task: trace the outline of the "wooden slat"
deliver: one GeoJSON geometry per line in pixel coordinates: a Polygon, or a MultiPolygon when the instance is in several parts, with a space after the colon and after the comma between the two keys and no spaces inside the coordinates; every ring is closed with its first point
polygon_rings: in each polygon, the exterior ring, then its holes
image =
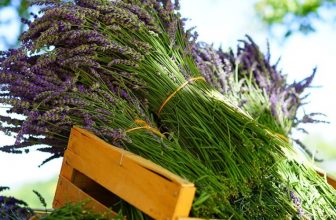
{"type": "Polygon", "coordinates": [[[193,200],[195,193],[196,188],[194,187],[182,187],[184,188],[180,188],[179,196],[177,199],[175,208],[174,213],[183,213],[183,215],[181,214],[177,214],[173,217],[178,217],[189,216],[189,213],[192,206],[193,200]]]}
{"type": "Polygon", "coordinates": [[[190,211],[195,192],[195,188],[193,184],[153,163],[140,157],[123,150],[110,145],[92,134],[80,128],[73,128],[71,134],[67,150],[64,157],[64,163],[84,174],[121,198],[155,219],[176,219],[176,217],[187,217],[190,211]]]}
{"type": "Polygon", "coordinates": [[[68,203],[74,203],[85,202],[87,203],[83,206],[86,208],[99,213],[105,214],[109,217],[110,217],[116,216],[116,213],[111,210],[81,190],[64,177],[63,176],[59,176],[58,184],[53,204],[54,209],[55,208],[59,208],[63,206],[68,203]]]}
{"type": "Polygon", "coordinates": [[[327,178],[327,182],[336,189],[336,180],[331,177],[328,176],[327,178]]]}
{"type": "Polygon", "coordinates": [[[336,180],[333,178],[327,175],[325,171],[323,169],[316,167],[314,167],[316,171],[320,176],[325,177],[326,177],[327,182],[334,188],[336,189],[336,180]]]}
{"type": "Polygon", "coordinates": [[[335,188],[333,189],[336,189],[336,180],[329,176],[327,176],[327,181],[329,184],[330,185],[335,188]]]}
{"type": "Polygon", "coordinates": [[[73,172],[74,172],[73,168],[68,164],[67,165],[67,161],[65,159],[64,161],[63,159],[62,164],[60,175],[70,181],[72,181],[73,172]]]}
{"type": "Polygon", "coordinates": [[[154,163],[128,151],[123,150],[107,143],[95,135],[88,131],[84,129],[74,126],[71,131],[71,135],[69,139],[68,148],[74,151],[74,148],[72,148],[73,144],[73,138],[77,139],[76,142],[80,139],[81,140],[90,140],[90,143],[94,143],[93,147],[98,145],[101,149],[104,148],[108,148],[110,151],[111,147],[113,152],[114,151],[122,153],[129,158],[136,161],[136,163],[156,173],[169,179],[173,182],[175,182],[182,185],[189,186],[194,186],[194,184],[169,171],[154,163]]]}

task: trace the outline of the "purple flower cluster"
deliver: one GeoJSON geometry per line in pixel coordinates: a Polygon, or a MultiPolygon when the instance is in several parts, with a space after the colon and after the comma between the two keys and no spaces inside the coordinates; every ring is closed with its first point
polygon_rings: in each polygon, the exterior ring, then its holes
{"type": "Polygon", "coordinates": [[[225,94],[230,90],[228,83],[229,79],[229,75],[231,74],[233,68],[226,57],[226,55],[220,51],[215,50],[212,46],[205,43],[200,42],[192,45],[192,52],[199,69],[207,81],[212,85],[219,91],[225,94]]]}
{"type": "Polygon", "coordinates": [[[21,200],[19,200],[13,197],[1,196],[0,194],[0,219],[4,220],[19,219],[28,219],[33,215],[33,211],[29,208],[25,202],[21,200]]]}
{"type": "MultiPolygon", "coordinates": [[[[269,101],[269,109],[270,113],[277,121],[277,126],[282,128],[280,133],[288,133],[294,128],[307,134],[305,129],[300,126],[301,124],[312,123],[328,123],[327,121],[321,120],[317,120],[315,116],[326,116],[320,113],[315,113],[305,114],[302,118],[298,118],[297,113],[299,108],[305,104],[304,101],[308,96],[303,94],[311,85],[316,72],[316,67],[310,76],[298,82],[288,83],[286,79],[286,75],[279,71],[277,66],[278,62],[272,66],[270,62],[270,54],[269,49],[266,55],[262,53],[258,47],[248,35],[246,40],[241,40],[242,45],[239,45],[235,54],[232,50],[224,53],[221,49],[217,50],[211,45],[204,43],[196,43],[191,40],[191,52],[201,72],[208,82],[213,85],[216,89],[224,94],[251,93],[250,88],[244,83],[239,83],[251,78],[254,86],[261,91],[265,92],[269,101]],[[238,84],[235,80],[238,79],[238,84]]],[[[313,156],[312,152],[300,141],[296,139],[292,140],[308,154],[306,155],[313,156]]],[[[237,105],[244,106],[254,105],[243,98],[239,98],[237,105]]],[[[323,160],[313,157],[315,161],[321,162],[323,160]]],[[[262,113],[257,111],[256,114],[262,113]]],[[[259,115],[254,116],[259,118],[259,115]]]]}
{"type": "Polygon", "coordinates": [[[2,146],[0,150],[13,153],[29,152],[28,146],[45,144],[52,147],[41,146],[39,150],[52,153],[50,159],[62,156],[67,143],[67,138],[71,128],[74,124],[78,124],[100,135],[112,140],[124,138],[123,132],[109,131],[100,131],[95,128],[95,121],[104,122],[106,114],[106,106],[91,106],[90,102],[82,98],[72,95],[72,93],[84,94],[91,99],[102,100],[107,103],[116,103],[115,96],[128,100],[132,100],[127,88],[136,89],[142,88],[143,84],[129,73],[117,70],[116,66],[121,65],[136,66],[136,62],[142,59],[144,55],[151,49],[148,44],[132,39],[135,48],[117,43],[104,32],[99,29],[103,25],[108,30],[113,27],[114,35],[123,37],[119,27],[139,29],[141,25],[146,25],[151,31],[158,31],[157,23],[150,14],[150,3],[119,1],[113,2],[79,0],[74,2],[50,1],[33,1],[42,7],[40,17],[35,15],[33,22],[26,22],[29,26],[28,30],[22,34],[21,38],[23,45],[19,48],[0,53],[0,103],[9,106],[8,114],[14,113],[24,115],[25,119],[21,120],[6,116],[1,116],[0,130],[9,135],[16,135],[16,141],[14,145],[2,146]],[[101,89],[97,86],[89,84],[93,78],[104,83],[105,88],[101,89]],[[95,115],[91,113],[80,111],[85,107],[101,113],[95,115]],[[119,81],[124,77],[126,85],[121,86],[119,81]],[[106,66],[102,68],[101,63],[102,61],[106,66]],[[110,95],[107,91],[114,93],[110,95]]]}
{"type": "MultiPolygon", "coordinates": [[[[316,69],[314,69],[313,73],[308,77],[299,82],[295,82],[291,84],[287,84],[286,77],[277,69],[277,64],[273,65],[270,64],[270,56],[269,51],[265,56],[260,50],[250,37],[247,36],[247,40],[241,41],[242,45],[238,46],[236,54],[231,50],[228,52],[223,52],[221,49],[217,50],[210,45],[203,43],[194,44],[192,48],[192,52],[199,68],[204,76],[213,86],[224,94],[230,92],[234,82],[230,82],[229,78],[234,74],[236,69],[238,69],[238,80],[245,79],[249,79],[251,72],[253,83],[260,89],[267,93],[270,103],[270,110],[273,116],[279,121],[288,120],[293,122],[292,126],[295,127],[301,122],[318,122],[312,119],[313,114],[307,115],[302,119],[297,119],[297,111],[300,106],[304,104],[303,101],[307,96],[302,96],[303,92],[310,86],[314,77],[316,69]]],[[[240,92],[249,91],[243,85],[240,92]]]]}
{"type": "Polygon", "coordinates": [[[296,208],[298,213],[297,213],[300,218],[304,216],[305,213],[304,212],[303,207],[302,209],[301,199],[295,195],[296,194],[292,191],[290,191],[290,197],[295,207],[296,208]]]}

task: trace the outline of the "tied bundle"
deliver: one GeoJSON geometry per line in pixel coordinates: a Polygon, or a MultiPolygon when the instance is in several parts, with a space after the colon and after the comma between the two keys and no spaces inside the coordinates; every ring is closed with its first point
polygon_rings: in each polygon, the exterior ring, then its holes
{"type": "MultiPolygon", "coordinates": [[[[183,30],[183,21],[174,11],[178,5],[168,1],[141,0],[109,1],[92,1],[78,0],[74,2],[50,1],[36,1],[36,4],[44,5],[41,16],[28,23],[30,29],[21,36],[23,44],[19,49],[4,52],[0,59],[1,81],[2,85],[1,102],[11,106],[8,112],[26,115],[24,120],[1,115],[2,129],[8,134],[15,133],[17,141],[14,146],[4,146],[1,150],[15,153],[33,144],[46,144],[51,147],[42,147],[38,150],[54,153],[47,161],[63,155],[71,126],[80,125],[111,143],[140,155],[195,183],[198,192],[191,211],[193,216],[211,218],[259,219],[286,218],[334,218],[336,201],[334,190],[307,164],[301,164],[295,160],[295,154],[287,140],[275,132],[276,119],[269,118],[261,123],[244,110],[237,107],[237,96],[222,94],[205,81],[193,55],[194,43],[189,40],[190,34],[183,30]],[[315,199],[309,198],[313,192],[315,199]]],[[[147,218],[126,204],[122,208],[125,215],[133,219],[147,218]]]]}
{"type": "MultiPolygon", "coordinates": [[[[221,49],[217,50],[210,45],[203,42],[195,44],[192,49],[193,56],[199,68],[207,81],[223,94],[230,96],[230,100],[234,100],[235,104],[239,106],[251,114],[254,118],[258,118],[267,111],[270,119],[265,123],[268,127],[273,123],[273,128],[278,127],[277,132],[287,136],[293,128],[306,133],[308,132],[300,126],[303,123],[329,123],[325,121],[314,118],[319,115],[324,116],[320,113],[316,113],[304,114],[303,118],[298,118],[297,112],[301,106],[303,106],[308,95],[302,95],[305,90],[310,87],[316,72],[316,67],[310,76],[300,81],[289,84],[286,81],[286,76],[282,74],[277,67],[279,59],[275,65],[270,64],[270,57],[269,44],[266,56],[261,52],[259,48],[248,35],[246,40],[242,40],[241,43],[237,48],[237,52],[235,55],[232,50],[225,52],[221,49]]],[[[264,123],[261,119],[260,123],[264,123]]]]}

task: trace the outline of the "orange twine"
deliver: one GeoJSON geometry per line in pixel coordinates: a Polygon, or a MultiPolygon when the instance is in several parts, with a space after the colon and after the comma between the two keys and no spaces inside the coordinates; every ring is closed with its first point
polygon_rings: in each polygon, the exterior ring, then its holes
{"type": "Polygon", "coordinates": [[[266,129],[267,132],[272,135],[275,136],[288,143],[289,141],[288,137],[285,136],[279,133],[272,131],[268,129],[266,129]]]}
{"type": "Polygon", "coordinates": [[[162,138],[166,137],[157,129],[152,127],[145,121],[140,119],[136,119],[134,122],[138,125],[143,125],[138,127],[128,129],[127,131],[126,129],[126,133],[141,129],[144,129],[149,131],[161,137],[162,138]]]}
{"type": "Polygon", "coordinates": [[[281,139],[286,142],[289,142],[289,139],[283,135],[278,133],[275,133],[275,135],[281,139]]]}
{"type": "Polygon", "coordinates": [[[182,89],[190,83],[195,82],[193,81],[201,80],[205,81],[205,78],[201,76],[199,77],[197,77],[191,78],[185,82],[180,86],[171,94],[165,99],[161,105],[157,114],[159,116],[162,110],[169,101],[172,98],[182,89]]]}

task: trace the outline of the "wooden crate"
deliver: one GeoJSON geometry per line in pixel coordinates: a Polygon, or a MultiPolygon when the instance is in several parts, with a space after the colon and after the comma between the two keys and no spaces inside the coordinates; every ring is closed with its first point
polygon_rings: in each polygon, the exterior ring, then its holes
{"type": "MultiPolygon", "coordinates": [[[[71,132],[67,149],[65,153],[54,200],[53,207],[56,208],[61,207],[70,202],[78,202],[85,201],[87,208],[100,213],[105,213],[109,216],[116,216],[115,212],[109,208],[116,202],[121,199],[131,204],[154,219],[163,220],[201,220],[201,219],[188,217],[196,189],[193,184],[157,165],[143,158],[121,149],[110,145],[91,133],[78,127],[74,127],[71,132]]],[[[336,189],[336,181],[325,175],[327,181],[336,189]]],[[[323,171],[317,169],[318,174],[323,175],[323,171]]]]}
{"type": "Polygon", "coordinates": [[[327,176],[327,182],[336,189],[336,180],[332,178],[327,176]]]}
{"type": "Polygon", "coordinates": [[[143,158],[121,149],[110,145],[91,133],[78,127],[74,127],[71,132],[67,149],[65,153],[53,204],[54,208],[61,207],[67,203],[74,202],[87,201],[86,206],[92,210],[113,216],[115,213],[109,209],[114,203],[121,199],[131,204],[154,219],[165,220],[176,219],[180,217],[188,217],[192,204],[195,192],[194,184],[189,182],[161,167],[143,158]]]}

